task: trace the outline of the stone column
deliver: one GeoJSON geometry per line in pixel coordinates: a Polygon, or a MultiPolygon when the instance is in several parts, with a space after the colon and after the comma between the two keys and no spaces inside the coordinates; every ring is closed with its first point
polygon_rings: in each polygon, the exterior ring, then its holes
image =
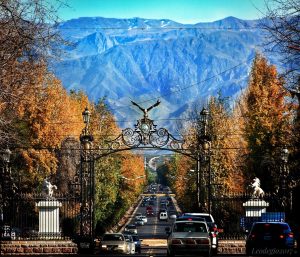
{"type": "Polygon", "coordinates": [[[39,202],[35,204],[39,211],[39,238],[46,239],[52,239],[59,238],[61,235],[59,224],[59,209],[62,205],[60,202],[54,199],[47,199],[45,200],[39,201],[39,202]]]}
{"type": "Polygon", "coordinates": [[[244,203],[243,202],[243,207],[244,205],[246,213],[246,217],[261,217],[261,214],[266,212],[266,207],[270,206],[269,205],[269,203],[263,200],[257,199],[251,199],[244,203]]]}

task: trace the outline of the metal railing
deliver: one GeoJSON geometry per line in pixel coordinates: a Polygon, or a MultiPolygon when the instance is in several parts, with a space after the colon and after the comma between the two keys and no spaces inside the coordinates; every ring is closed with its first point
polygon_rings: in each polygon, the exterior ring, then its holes
{"type": "Polygon", "coordinates": [[[79,231],[80,215],[80,202],[78,198],[69,196],[55,195],[51,198],[40,194],[21,194],[19,195],[7,197],[1,201],[0,215],[1,240],[58,240],[74,238],[79,231]]]}
{"type": "Polygon", "coordinates": [[[285,218],[285,213],[278,197],[274,195],[266,195],[262,198],[253,198],[253,195],[249,194],[226,194],[228,195],[223,195],[217,198],[212,198],[212,212],[211,212],[220,231],[219,236],[220,239],[244,240],[247,233],[250,229],[253,223],[259,221],[283,221],[285,218]]]}

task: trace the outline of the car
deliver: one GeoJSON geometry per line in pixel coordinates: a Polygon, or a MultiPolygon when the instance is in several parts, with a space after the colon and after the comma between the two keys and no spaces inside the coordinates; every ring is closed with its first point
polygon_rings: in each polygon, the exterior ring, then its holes
{"type": "Polygon", "coordinates": [[[160,213],[159,214],[159,220],[162,221],[168,221],[168,213],[166,212],[162,212],[160,213]]]}
{"type": "Polygon", "coordinates": [[[170,219],[175,220],[177,219],[177,215],[176,214],[172,214],[171,216],[170,214],[170,219]]]}
{"type": "Polygon", "coordinates": [[[140,239],[138,235],[132,235],[133,240],[135,244],[135,250],[137,253],[141,253],[141,245],[142,239],[140,239]]]}
{"type": "Polygon", "coordinates": [[[102,238],[101,242],[100,243],[100,250],[101,252],[110,253],[120,253],[129,254],[131,253],[130,244],[126,241],[125,236],[121,233],[105,233],[102,238]]]}
{"type": "Polygon", "coordinates": [[[132,224],[129,224],[125,226],[124,231],[129,233],[136,234],[137,234],[137,229],[136,225],[132,224]]]}
{"type": "Polygon", "coordinates": [[[142,226],[145,224],[144,219],[143,221],[142,217],[139,217],[135,219],[135,225],[142,226]]]}
{"type": "Polygon", "coordinates": [[[151,195],[150,198],[151,200],[156,201],[157,200],[157,196],[155,195],[151,195]]]}
{"type": "Polygon", "coordinates": [[[161,203],[160,205],[160,209],[167,209],[168,208],[166,203],[161,203]]]}
{"type": "Polygon", "coordinates": [[[144,215],[140,217],[143,222],[146,223],[148,222],[148,220],[146,216],[144,215]]]}
{"type": "Polygon", "coordinates": [[[153,209],[149,210],[146,210],[146,215],[147,217],[151,217],[155,216],[153,209]]]}
{"type": "Polygon", "coordinates": [[[141,213],[136,213],[135,215],[135,219],[138,219],[142,216],[144,215],[141,213]]]}
{"type": "Polygon", "coordinates": [[[178,254],[183,255],[187,255],[189,256],[194,255],[198,256],[199,255],[208,257],[211,256],[211,239],[208,228],[207,223],[203,221],[189,220],[182,220],[178,221],[176,220],[173,224],[172,228],[168,227],[166,228],[166,232],[168,236],[167,241],[167,256],[173,257],[178,254]]]}
{"type": "Polygon", "coordinates": [[[187,218],[185,219],[192,218],[198,218],[199,220],[203,220],[207,223],[210,233],[212,245],[212,254],[215,255],[217,254],[218,244],[218,234],[219,234],[217,226],[213,217],[212,214],[208,213],[184,213],[179,217],[180,219],[187,218]]]}
{"type": "Polygon", "coordinates": [[[134,240],[133,239],[132,235],[128,234],[124,234],[125,240],[128,244],[129,246],[129,253],[131,254],[135,254],[136,249],[135,250],[135,246],[136,248],[134,240]]]}
{"type": "Polygon", "coordinates": [[[288,223],[284,222],[254,222],[252,227],[246,239],[246,254],[249,255],[274,255],[274,254],[286,256],[294,254],[294,248],[295,242],[294,235],[288,223]]]}
{"type": "MultiPolygon", "coordinates": [[[[151,210],[153,211],[153,207],[151,206],[147,206],[146,209],[146,211],[151,210]]],[[[142,216],[142,215],[141,214],[141,216],[142,216]]]]}
{"type": "Polygon", "coordinates": [[[154,206],[155,205],[155,201],[151,200],[149,200],[148,203],[149,206],[154,206]]]}

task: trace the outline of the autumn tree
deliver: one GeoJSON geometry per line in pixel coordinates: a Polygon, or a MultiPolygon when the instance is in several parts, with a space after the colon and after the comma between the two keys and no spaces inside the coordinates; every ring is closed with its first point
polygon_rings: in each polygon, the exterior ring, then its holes
{"type": "Polygon", "coordinates": [[[244,94],[245,107],[244,116],[244,135],[247,142],[249,151],[247,164],[249,168],[248,173],[251,176],[258,176],[262,181],[262,186],[267,192],[274,191],[274,186],[278,184],[279,172],[277,163],[278,161],[280,147],[289,144],[290,134],[288,106],[285,101],[286,92],[282,86],[283,82],[278,75],[275,67],[268,64],[267,60],[259,54],[257,54],[253,63],[247,90],[244,94]]]}
{"type": "Polygon", "coordinates": [[[54,54],[54,46],[58,46],[53,42],[62,42],[53,27],[57,23],[56,10],[62,3],[54,5],[48,4],[41,0],[6,0],[0,2],[0,136],[0,145],[11,143],[16,137],[15,132],[12,126],[12,119],[14,115],[14,109],[12,109],[15,103],[22,101],[22,95],[26,92],[27,88],[32,86],[31,79],[37,75],[36,65],[40,62],[45,62],[48,58],[50,53],[54,54]]]}
{"type": "Polygon", "coordinates": [[[28,181],[29,188],[34,183],[39,184],[45,177],[56,174],[58,165],[57,152],[61,145],[61,142],[66,138],[75,135],[78,139],[81,129],[81,105],[86,105],[87,97],[83,98],[81,102],[70,97],[57,78],[47,71],[45,65],[39,65],[35,67],[39,73],[36,77],[31,80],[31,87],[28,87],[22,96],[22,101],[13,105],[14,112],[13,127],[16,135],[15,144],[15,152],[18,157],[14,164],[18,167],[19,173],[24,178],[23,182],[28,181]]]}
{"type": "Polygon", "coordinates": [[[213,191],[218,192],[219,195],[225,192],[238,193],[242,193],[245,189],[245,179],[241,165],[243,162],[242,157],[245,152],[244,144],[241,140],[241,132],[239,128],[238,120],[229,107],[228,99],[224,98],[220,95],[216,97],[211,97],[209,103],[209,133],[211,136],[212,141],[211,148],[211,162],[210,166],[211,172],[211,183],[217,185],[212,187],[213,191]]]}

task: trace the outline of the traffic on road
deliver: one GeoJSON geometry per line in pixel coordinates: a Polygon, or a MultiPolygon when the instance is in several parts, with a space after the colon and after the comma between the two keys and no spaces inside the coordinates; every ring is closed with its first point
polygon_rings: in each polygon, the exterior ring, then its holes
{"type": "MultiPolygon", "coordinates": [[[[219,244],[217,223],[214,219],[212,214],[204,213],[181,212],[176,205],[176,201],[172,193],[169,188],[165,188],[160,185],[155,184],[149,186],[142,196],[140,202],[123,228],[117,233],[106,233],[101,240],[98,248],[96,254],[100,256],[105,256],[109,254],[112,256],[121,256],[125,254],[133,254],[137,256],[217,256],[219,244]]],[[[260,255],[268,255],[266,246],[272,244],[272,255],[276,255],[276,245],[280,244],[287,247],[285,252],[290,256],[294,254],[295,241],[292,233],[287,224],[276,225],[268,223],[256,224],[251,231],[245,241],[245,249],[244,256],[260,255]],[[264,246],[264,251],[258,252],[254,252],[255,244],[259,244],[264,246]]],[[[221,254],[224,256],[236,256],[236,254],[232,255],[221,254]]]]}

